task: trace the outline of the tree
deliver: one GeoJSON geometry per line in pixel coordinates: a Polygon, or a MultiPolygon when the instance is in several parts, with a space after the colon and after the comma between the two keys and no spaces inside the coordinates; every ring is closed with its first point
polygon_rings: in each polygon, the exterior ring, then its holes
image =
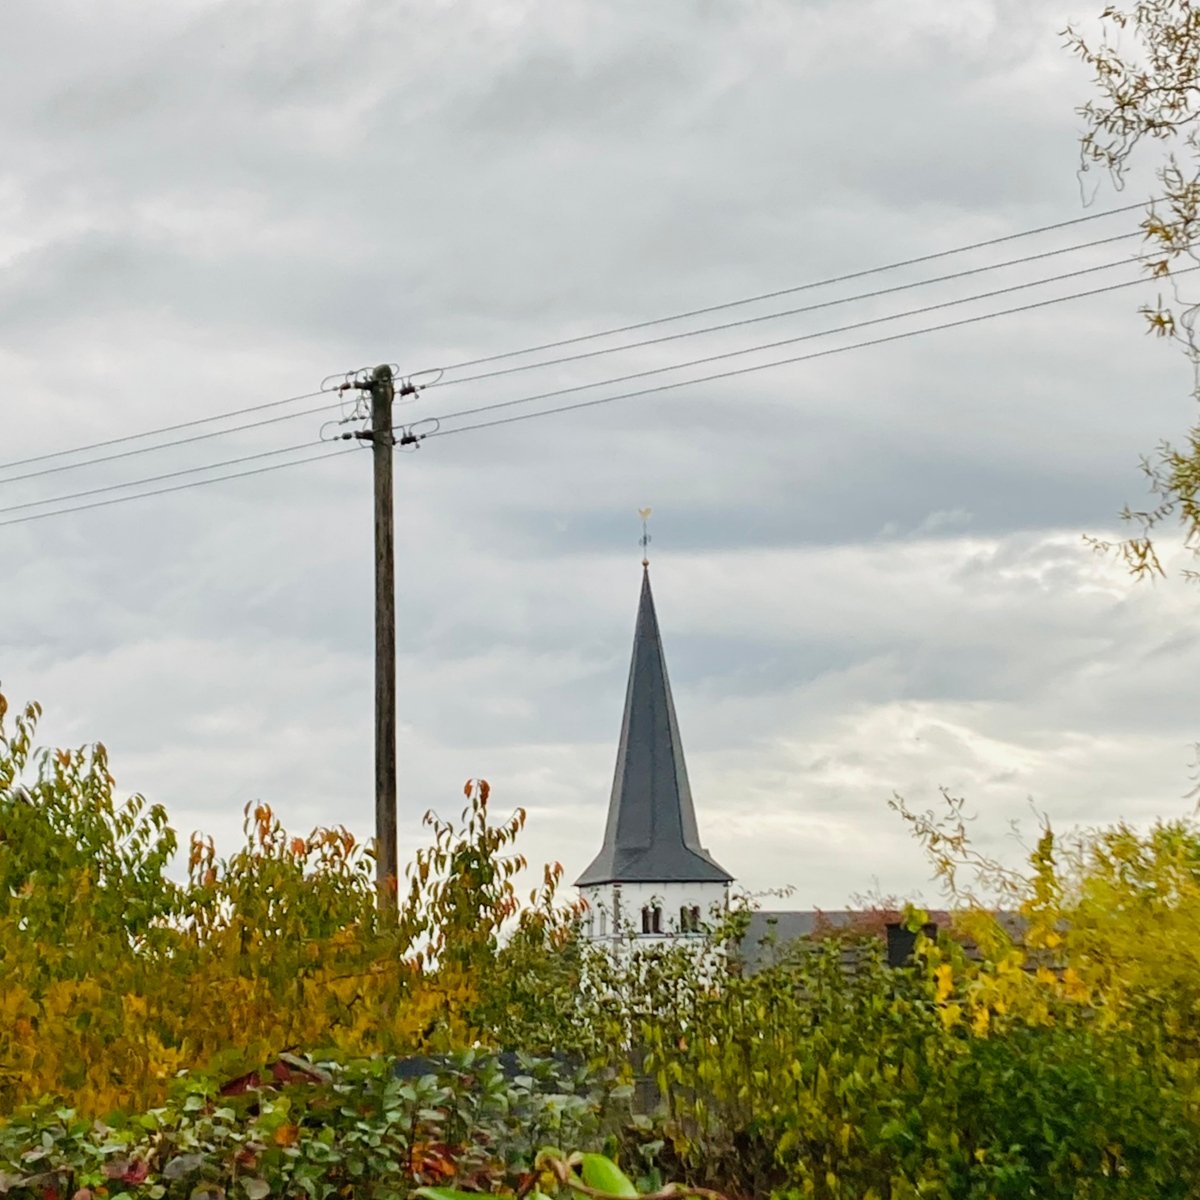
{"type": "MultiPolygon", "coordinates": [[[[1170,294],[1142,310],[1150,331],[1181,347],[1193,367],[1193,398],[1200,401],[1200,300],[1189,298],[1178,276],[1200,264],[1196,241],[1200,235],[1200,8],[1190,0],[1141,0],[1124,6],[1108,5],[1100,15],[1100,32],[1092,37],[1071,26],[1064,31],[1068,46],[1093,72],[1097,96],[1078,110],[1087,125],[1081,140],[1082,169],[1100,167],[1121,186],[1137,149],[1145,142],[1160,143],[1164,152],[1155,172],[1160,188],[1141,225],[1146,238],[1142,258],[1151,276],[1163,280],[1170,294]]],[[[1167,521],[1178,520],[1188,550],[1200,557],[1200,421],[1194,421],[1182,446],[1164,442],[1142,464],[1156,503],[1146,510],[1127,510],[1122,514],[1138,531],[1115,547],[1097,541],[1098,548],[1117,550],[1136,575],[1164,573],[1152,536],[1167,521]]]]}
{"type": "Polygon", "coordinates": [[[234,1079],[292,1049],[352,1056],[437,1052],[482,1045],[510,1047],[515,1035],[552,1045],[553,1017],[577,988],[578,969],[569,950],[578,914],[554,899],[561,868],[550,866],[528,904],[519,897],[515,878],[525,861],[513,851],[525,813],[492,821],[486,782],[469,782],[460,823],[427,816],[434,844],[418,852],[398,912],[386,920],[378,909],[371,850],[341,826],[292,837],[267,805],[247,806],[244,845],[220,858],[211,839],[195,833],[189,841],[186,880],[175,882],[168,871],[178,842],[163,806],[119,796],[104,745],[33,751],[40,706],[32,703],[10,717],[0,692],[0,1114],[37,1096],[51,1095],[90,1115],[160,1103],[177,1072],[191,1067],[234,1079]]]}

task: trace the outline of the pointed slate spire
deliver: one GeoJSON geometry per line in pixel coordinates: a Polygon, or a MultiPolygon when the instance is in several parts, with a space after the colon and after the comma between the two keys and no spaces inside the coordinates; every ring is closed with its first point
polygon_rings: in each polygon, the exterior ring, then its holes
{"type": "Polygon", "coordinates": [[[621,882],[732,882],[732,878],[701,846],[646,563],[644,572],[620,742],[603,846],[596,858],[575,883],[579,886],[621,882]]]}

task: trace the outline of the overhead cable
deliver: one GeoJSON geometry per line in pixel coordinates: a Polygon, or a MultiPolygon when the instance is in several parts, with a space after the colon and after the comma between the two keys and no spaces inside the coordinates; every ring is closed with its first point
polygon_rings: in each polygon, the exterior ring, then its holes
{"type": "MultiPolygon", "coordinates": [[[[704,315],[904,268],[1075,226],[1144,208],[1146,203],[1135,203],[911,258],[665,316],[467,360],[416,374],[443,373],[546,351],[704,315]]],[[[328,393],[328,389],[311,392],[0,463],[0,471],[84,453],[128,442],[191,428],[294,403],[328,393]]],[[[1135,236],[1133,232],[954,274],[843,298],[782,313],[748,319],[745,323],[801,313],[1010,266],[1135,236]]],[[[657,338],[595,352],[451,380],[439,379],[426,387],[445,386],[597,355],[616,352],[656,343],[657,338]]],[[[296,419],[338,407],[332,404],[326,408],[289,414],[276,420],[296,419]]],[[[731,324],[664,337],[664,341],[735,326],[731,324]]],[[[251,423],[204,435],[215,437],[257,426],[251,423]]],[[[146,448],[146,452],[185,443],[192,439],[178,439],[146,448]]],[[[25,474],[1,482],[33,477],[25,474]]]]}
{"type": "Polygon", "coordinates": [[[1093,266],[932,304],[770,342],[762,343],[600,380],[573,385],[468,409],[436,414],[438,420],[447,421],[497,410],[519,406],[595,388],[617,384],[754,353],[857,330],[929,313],[1106,270],[1135,265],[1128,259],[1093,266]]]}
{"type": "Polygon", "coordinates": [[[439,368],[444,371],[458,370],[576,344],[587,341],[648,328],[658,325],[699,316],[849,281],[945,258],[1087,223],[1145,208],[1155,201],[1151,199],[1086,215],[881,265],[842,274],[677,313],[529,346],[523,348],[456,362],[439,368]]]}
{"type": "Polygon", "coordinates": [[[325,405],[317,408],[247,423],[224,430],[218,430],[194,435],[158,445],[139,447],[78,462],[62,464],[0,479],[2,485],[105,463],[159,450],[211,439],[225,434],[258,428],[288,420],[325,413],[332,407],[325,405]]]}
{"type": "Polygon", "coordinates": [[[282,448],[268,450],[204,465],[176,470],[138,479],[106,485],[41,500],[36,500],[0,507],[0,514],[82,498],[217,469],[311,448],[323,442],[320,439],[282,448]]]}
{"type": "Polygon", "coordinates": [[[479,373],[425,385],[426,389],[457,385],[510,375],[530,370],[565,364],[707,334],[725,331],[767,321],[805,314],[834,307],[979,275],[998,270],[1126,240],[1138,236],[1135,230],[1109,237],[937,276],[806,305],[636,341],[479,373]]]}
{"type": "Polygon", "coordinates": [[[129,441],[195,427],[216,421],[282,406],[323,395],[321,391],[316,391],[289,397],[222,413],[190,420],[82,445],[0,463],[0,471],[68,455],[99,449],[129,441]]]}
{"type": "Polygon", "coordinates": [[[220,482],[254,476],[322,460],[355,451],[358,447],[347,447],[282,463],[272,464],[246,471],[233,473],[152,490],[127,496],[120,496],[50,512],[25,515],[0,522],[0,527],[15,525],[73,513],[176,492],[220,482]]]}
{"type": "MultiPolygon", "coordinates": [[[[966,326],[998,317],[1032,311],[1068,301],[1089,297],[1133,286],[1145,280],[1137,279],[1014,307],[855,343],[685,380],[670,382],[612,396],[602,397],[529,413],[523,413],[450,429],[440,429],[428,434],[427,438],[446,436],[574,411],[691,386],[725,380],[779,367],[890,343],[933,332],[966,326]]],[[[1200,267],[1188,267],[1173,273],[1179,275],[1199,270],[1200,267]]]]}
{"type": "MultiPolygon", "coordinates": [[[[629,392],[582,401],[547,409],[511,415],[449,429],[438,429],[420,440],[475,431],[608,404],[620,401],[743,376],[778,367],[887,344],[930,333],[967,326],[1000,317],[1038,310],[1058,304],[1128,288],[1144,281],[1136,279],[968,317],[876,338],[690,379],[669,382],[629,392]]],[[[246,471],[234,473],[48,512],[24,515],[0,522],[3,527],[183,490],[207,484],[256,475],[316,461],[352,451],[352,447],[246,471]]],[[[1182,275],[1200,269],[1190,266],[1174,273],[1182,275]]],[[[47,503],[61,502],[69,497],[59,497],[47,503]]],[[[210,470],[223,464],[210,464],[210,470]]]]}
{"type": "MultiPolygon", "coordinates": [[[[748,319],[567,357],[506,369],[494,374],[502,374],[607,354],[756,323],[773,318],[811,312],[908,290],[913,288],[981,274],[986,272],[1126,239],[1136,235],[1127,233],[1107,238],[925,280],[919,280],[889,288],[826,301],[782,313],[761,315],[748,319]]],[[[325,413],[338,408],[341,404],[330,404],[246,423],[78,461],[74,461],[0,478],[1,485],[92,466],[297,419],[325,413]]],[[[906,311],[895,316],[886,316],[825,331],[807,334],[728,353],[733,354],[751,353],[756,349],[769,349],[793,342],[859,328],[872,324],[1002,294],[1007,291],[1036,286],[1096,270],[1108,269],[1134,260],[1116,262],[1057,275],[979,294],[906,311]]],[[[216,416],[170,426],[69,450],[56,451],[8,463],[6,467],[54,459],[85,450],[117,444],[177,428],[183,428],[214,421],[216,416]]],[[[678,368],[667,366],[559,389],[504,403],[510,405],[532,402],[594,387],[616,384],[678,368]]],[[[256,407],[268,408],[327,393],[311,393],[256,407]]],[[[715,360],[725,356],[717,355],[677,364],[683,367],[715,360]]],[[[452,417],[474,414],[489,407],[448,414],[452,417]]],[[[488,378],[493,373],[485,373],[456,382],[488,378]]]]}

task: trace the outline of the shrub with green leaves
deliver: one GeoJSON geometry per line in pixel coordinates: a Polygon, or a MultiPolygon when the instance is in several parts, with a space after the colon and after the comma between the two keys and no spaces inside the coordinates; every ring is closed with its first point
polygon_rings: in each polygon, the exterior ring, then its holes
{"type": "Polygon", "coordinates": [[[813,1197],[817,1200],[1180,1198],[1200,1192],[1200,828],[1188,821],[1090,831],[1065,840],[1044,829],[1022,870],[1003,869],[972,850],[958,803],[943,820],[902,810],[946,885],[955,920],[904,969],[886,967],[879,938],[854,934],[780,949],[766,969],[744,973],[733,954],[748,915],[736,904],[698,956],[694,938],[620,955],[579,938],[578,910],[556,899],[561,869],[550,866],[527,904],[515,895],[521,813],[493,822],[485,784],[469,785],[461,824],[431,818],[432,845],[419,852],[395,921],[379,917],[369,856],[345,829],[290,838],[267,809],[248,812],[248,844],[226,860],[194,838],[187,882],[174,884],[164,871],[175,838],[161,808],[117,797],[102,746],[33,754],[34,705],[6,726],[0,697],[0,1192],[21,1200],[265,1200],[266,1195],[406,1195],[417,1187],[526,1196],[543,1186],[590,1196],[569,1152],[611,1155],[640,1190],[655,1193],[670,1179],[739,1196],[813,1197]],[[292,1050],[331,1061],[329,1081],[221,1096],[219,1084],[292,1050]],[[437,1070],[409,1081],[395,1074],[396,1054],[444,1056],[437,1070]],[[990,898],[973,897],[963,883],[973,873],[990,898]],[[995,921],[996,905],[1019,919],[995,921]]]}
{"type": "Polygon", "coordinates": [[[222,1096],[216,1082],[192,1076],[180,1081],[168,1102],[145,1112],[89,1119],[68,1108],[23,1107],[0,1124],[0,1194],[15,1200],[126,1198],[130,1200],[262,1200],[269,1195],[393,1197],[425,1185],[446,1184],[482,1191],[521,1188],[533,1177],[538,1153],[544,1145],[598,1146],[622,1108],[580,1072],[548,1060],[522,1059],[516,1073],[504,1071],[496,1056],[468,1051],[448,1058],[435,1073],[404,1079],[387,1059],[362,1060],[344,1065],[323,1064],[320,1080],[278,1088],[254,1087],[237,1096],[222,1096]]]}

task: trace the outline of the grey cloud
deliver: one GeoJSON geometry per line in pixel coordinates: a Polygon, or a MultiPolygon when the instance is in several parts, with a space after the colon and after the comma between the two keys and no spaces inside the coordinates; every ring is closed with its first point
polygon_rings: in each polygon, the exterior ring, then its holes
{"type": "MultiPolygon", "coordinates": [[[[634,4],[283,4],[88,5],[58,1],[6,7],[0,26],[15,67],[0,84],[4,107],[1,460],[299,393],[338,369],[394,358],[415,370],[853,270],[1077,214],[1073,106],[1086,83],[1059,55],[1060,6],[963,4],[634,4]]],[[[1186,418],[1187,369],[1140,336],[1133,291],[543,421],[430,442],[397,466],[403,840],[411,848],[425,806],[450,803],[466,775],[489,775],[502,802],[530,805],[529,854],[581,866],[595,849],[612,767],[638,576],[635,507],[654,504],[654,580],[706,844],[752,886],[798,882],[797,903],[837,904],[876,876],[887,892],[925,888],[928,869],[884,806],[894,789],[923,804],[945,783],[978,802],[980,838],[1008,854],[1007,823],[1034,800],[1062,822],[1177,811],[1188,777],[1191,597],[1177,588],[1138,589],[1079,544],[1137,494],[1136,455],[1186,418]]],[[[230,843],[246,802],[270,798],[299,826],[331,819],[370,829],[371,577],[368,464],[366,455],[0,531],[0,674],[10,695],[46,701],[46,740],[106,739],[119,776],[230,843]]],[[[472,407],[976,291],[964,283],[622,357],[427,392],[400,419],[472,407]]],[[[0,479],[0,506],[315,438],[320,417],[15,486],[0,479]]],[[[1076,238],[1066,233],[973,256],[977,264],[1076,238]]]]}

